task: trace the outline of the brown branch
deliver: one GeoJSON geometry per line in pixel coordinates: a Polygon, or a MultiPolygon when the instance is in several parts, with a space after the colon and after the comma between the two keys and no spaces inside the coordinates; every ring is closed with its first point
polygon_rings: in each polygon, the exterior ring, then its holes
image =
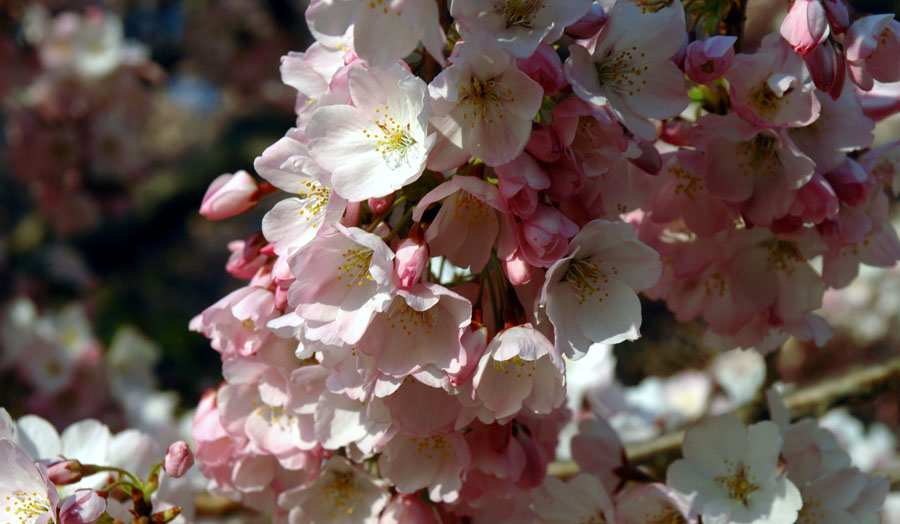
{"type": "MultiPolygon", "coordinates": [[[[836,406],[858,404],[886,392],[900,392],[900,357],[881,364],[854,369],[843,375],[827,378],[815,384],[801,388],[784,396],[783,401],[792,418],[796,419],[808,416],[817,416],[836,406]]],[[[658,437],[650,441],[626,446],[626,454],[631,466],[647,466],[656,471],[664,471],[667,466],[679,456],[684,436],[686,430],[678,430],[658,437]]],[[[746,422],[752,422],[768,416],[767,410],[753,404],[735,410],[734,414],[746,422]]],[[[578,469],[574,462],[562,461],[551,464],[550,474],[566,477],[576,474],[578,469]]],[[[900,480],[900,471],[889,470],[882,472],[876,472],[875,475],[887,475],[895,486],[900,480]]]]}

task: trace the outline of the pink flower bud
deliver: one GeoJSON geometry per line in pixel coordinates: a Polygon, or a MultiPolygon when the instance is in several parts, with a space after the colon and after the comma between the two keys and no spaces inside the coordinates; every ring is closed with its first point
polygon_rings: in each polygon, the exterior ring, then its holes
{"type": "Polygon", "coordinates": [[[348,202],[344,214],[341,219],[341,224],[342,224],[348,227],[354,227],[358,224],[361,207],[361,202],[348,202]]]}
{"type": "Polygon", "coordinates": [[[813,51],[803,57],[814,83],[819,90],[829,94],[835,100],[839,97],[842,91],[846,74],[846,61],[842,53],[836,50],[833,45],[825,44],[816,47],[813,51]]]}
{"type": "Polygon", "coordinates": [[[194,457],[187,443],[183,441],[177,441],[170,445],[167,451],[164,462],[164,469],[166,474],[174,478],[178,478],[182,476],[191,468],[194,463],[194,457]]]}
{"type": "Polygon", "coordinates": [[[77,491],[62,501],[59,510],[59,524],[91,524],[97,521],[106,510],[106,499],[101,496],[98,492],[87,489],[83,489],[77,491]]]}
{"type": "Polygon", "coordinates": [[[832,31],[836,34],[842,34],[849,26],[849,14],[848,9],[842,0],[824,0],[824,4],[827,18],[830,24],[832,31]]]}
{"type": "Polygon", "coordinates": [[[847,159],[841,166],[827,174],[825,176],[840,200],[851,206],[856,206],[866,201],[868,197],[869,189],[874,185],[875,181],[873,177],[855,161],[847,159]]]}
{"type": "Polygon", "coordinates": [[[567,33],[579,38],[590,38],[599,32],[608,19],[608,16],[601,5],[597,3],[593,3],[587,13],[580,19],[566,28],[567,33]]]}
{"type": "Polygon", "coordinates": [[[268,244],[261,232],[256,232],[243,241],[238,241],[230,242],[228,247],[231,252],[231,256],[226,264],[226,271],[234,277],[242,279],[251,279],[258,271],[268,261],[268,257],[261,253],[261,249],[268,244]]]}
{"type": "Polygon", "coordinates": [[[222,174],[212,182],[204,195],[200,209],[200,214],[211,220],[220,220],[231,217],[253,208],[259,202],[259,186],[253,177],[245,171],[241,170],[233,174],[222,174]]]}
{"type": "Polygon", "coordinates": [[[578,226],[555,208],[547,205],[539,205],[533,214],[523,221],[517,232],[517,239],[522,258],[531,265],[539,267],[548,267],[566,254],[569,244],[569,239],[578,232],[578,226]]]}
{"type": "Polygon", "coordinates": [[[429,252],[427,244],[419,240],[408,238],[402,241],[395,251],[394,268],[394,281],[396,285],[402,289],[409,289],[420,280],[427,268],[429,259],[429,252]]]}
{"type": "Polygon", "coordinates": [[[780,28],[780,34],[793,48],[801,57],[806,55],[827,38],[829,27],[826,20],[825,9],[819,0],[795,0],[791,6],[780,28]]]}
{"type": "Polygon", "coordinates": [[[386,212],[389,208],[393,202],[394,198],[394,193],[385,197],[372,198],[368,199],[368,205],[371,211],[376,214],[381,214],[386,212]]]}
{"type": "Polygon", "coordinates": [[[735,52],[733,47],[736,37],[732,36],[714,36],[702,41],[695,41],[687,46],[684,64],[685,73],[692,81],[703,84],[707,84],[720,77],[731,67],[735,56],[735,52]]]}
{"type": "Polygon", "coordinates": [[[539,160],[548,163],[556,161],[560,156],[564,147],[557,132],[551,126],[543,125],[539,125],[533,129],[528,142],[526,145],[526,150],[539,160]]]}
{"type": "Polygon", "coordinates": [[[799,189],[789,212],[792,215],[802,218],[804,222],[817,224],[826,219],[835,218],[840,208],[840,204],[833,188],[821,174],[815,173],[810,181],[799,189]]]}
{"type": "Polygon", "coordinates": [[[66,485],[80,481],[83,475],[82,466],[78,460],[66,460],[51,465],[47,468],[48,476],[52,483],[56,485],[66,485]]]}
{"type": "Polygon", "coordinates": [[[516,250],[508,257],[502,261],[502,266],[507,277],[510,283],[515,286],[526,284],[532,280],[534,276],[534,268],[525,261],[522,257],[519,250],[516,250]]]}
{"type": "Polygon", "coordinates": [[[520,70],[542,86],[545,96],[553,95],[563,89],[568,84],[563,69],[563,65],[557,53],[549,44],[541,43],[531,57],[517,60],[517,65],[520,70]]]}

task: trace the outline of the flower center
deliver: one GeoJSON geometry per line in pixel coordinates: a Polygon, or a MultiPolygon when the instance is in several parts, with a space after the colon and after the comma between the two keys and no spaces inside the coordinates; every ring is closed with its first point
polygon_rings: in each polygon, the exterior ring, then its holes
{"type": "Polygon", "coordinates": [[[677,164],[670,167],[668,170],[676,179],[676,184],[674,188],[674,194],[678,195],[682,194],[687,198],[693,202],[696,198],[695,193],[704,190],[704,182],[702,178],[693,176],[689,171],[682,166],[677,164]]]}
{"type": "Polygon", "coordinates": [[[796,265],[805,261],[805,259],[793,243],[785,241],[775,241],[768,242],[767,247],[769,252],[767,256],[767,268],[770,272],[775,271],[781,271],[791,275],[796,271],[796,265]]]}
{"type": "Polygon", "coordinates": [[[374,121],[376,128],[371,131],[363,128],[363,132],[368,139],[374,136],[376,143],[375,151],[381,153],[389,167],[394,168],[400,167],[401,163],[409,164],[408,157],[410,150],[418,143],[412,135],[409,123],[399,123],[388,113],[389,105],[383,105],[384,112],[379,108],[375,110],[377,116],[374,121]]]}
{"type": "Polygon", "coordinates": [[[756,481],[756,476],[749,474],[751,467],[745,465],[740,461],[736,467],[731,461],[726,460],[725,463],[732,472],[729,476],[719,476],[714,479],[716,483],[724,486],[727,490],[729,498],[740,503],[746,507],[749,507],[749,496],[760,487],[752,482],[756,481]]]}
{"type": "MultiPolygon", "coordinates": [[[[51,511],[50,503],[46,496],[37,492],[28,492],[19,490],[13,492],[11,496],[6,496],[4,501],[0,501],[5,516],[10,516],[19,520],[10,522],[17,522],[17,524],[31,524],[38,520],[41,515],[51,511]]],[[[52,516],[49,522],[54,522],[52,516]]]]}
{"type": "Polygon", "coordinates": [[[775,175],[778,162],[778,150],[779,142],[775,137],[766,136],[762,134],[758,134],[753,138],[740,144],[737,149],[739,171],[745,176],[749,176],[752,174],[759,174],[764,177],[773,176],[775,175]]]}
{"type": "Polygon", "coordinates": [[[524,372],[527,377],[532,377],[535,370],[536,372],[536,364],[532,361],[527,362],[523,360],[518,356],[514,356],[513,358],[503,361],[494,360],[494,367],[496,371],[509,375],[511,369],[515,372],[517,378],[521,378],[524,372]],[[530,366],[530,370],[526,368],[526,365],[530,366]]]}
{"type": "MultiPolygon", "coordinates": [[[[464,85],[459,87],[457,106],[466,106],[474,112],[473,119],[469,122],[471,129],[475,127],[475,118],[480,118],[490,124],[494,123],[494,118],[502,119],[504,115],[502,111],[504,103],[515,101],[510,88],[505,88],[494,79],[481,80],[473,76],[468,86],[464,85]]],[[[468,120],[468,113],[464,111],[462,115],[463,120],[468,120]]]]}
{"type": "Polygon", "coordinates": [[[330,508],[324,512],[329,518],[336,518],[341,514],[351,515],[355,509],[355,503],[362,498],[362,495],[357,491],[353,477],[350,473],[337,472],[332,475],[332,479],[321,488],[321,496],[318,501],[320,506],[328,504],[330,508]]]}
{"type": "Polygon", "coordinates": [[[496,215],[492,212],[492,208],[471,194],[465,191],[460,191],[456,198],[453,210],[455,220],[467,223],[470,228],[478,228],[487,220],[492,222],[496,222],[496,215]]]}
{"type": "Polygon", "coordinates": [[[437,435],[424,438],[412,438],[417,447],[417,454],[424,455],[427,460],[433,460],[435,453],[442,460],[451,458],[451,445],[440,435],[437,435]]]}
{"type": "Polygon", "coordinates": [[[313,221],[311,227],[316,228],[326,207],[331,195],[331,189],[320,184],[316,181],[312,180],[305,180],[300,183],[306,188],[299,193],[304,202],[304,206],[297,212],[308,221],[313,221]]]}
{"type": "Polygon", "coordinates": [[[634,64],[635,57],[640,58],[646,57],[644,52],[638,52],[637,46],[632,46],[623,50],[617,51],[613,49],[600,61],[596,64],[599,80],[601,85],[630,96],[641,92],[641,86],[646,85],[647,81],[640,78],[644,71],[649,70],[647,65],[639,66],[634,64]]]}
{"type": "MultiPolygon", "coordinates": [[[[602,259],[584,258],[586,259],[572,259],[563,279],[568,282],[573,291],[579,298],[579,304],[585,303],[588,298],[595,297],[599,303],[608,297],[608,292],[601,292],[601,286],[609,282],[609,274],[602,266],[602,259]]],[[[618,274],[616,267],[612,265],[609,271],[614,275],[618,274]]]]}
{"type": "Polygon", "coordinates": [[[400,328],[406,335],[413,335],[416,331],[423,330],[425,335],[429,335],[436,324],[436,315],[433,307],[424,311],[418,311],[412,308],[401,298],[397,298],[393,303],[387,314],[387,319],[391,328],[394,329],[400,328]]]}
{"type": "Polygon", "coordinates": [[[537,0],[507,0],[503,1],[494,1],[493,6],[494,10],[502,15],[505,20],[507,28],[519,26],[527,28],[531,28],[538,11],[547,6],[544,2],[537,0]]]}
{"type": "MultiPolygon", "coordinates": [[[[767,81],[768,77],[751,90],[749,103],[755,110],[757,114],[767,120],[771,120],[774,114],[781,109],[783,104],[790,104],[789,100],[785,100],[772,90],[767,81]]],[[[787,94],[791,89],[789,89],[783,94],[787,94]]]]}
{"type": "Polygon", "coordinates": [[[372,259],[373,251],[369,249],[359,248],[349,248],[341,255],[342,263],[337,267],[338,273],[336,278],[339,282],[346,279],[346,288],[352,288],[354,281],[357,286],[361,286],[372,278],[368,271],[372,259]]]}

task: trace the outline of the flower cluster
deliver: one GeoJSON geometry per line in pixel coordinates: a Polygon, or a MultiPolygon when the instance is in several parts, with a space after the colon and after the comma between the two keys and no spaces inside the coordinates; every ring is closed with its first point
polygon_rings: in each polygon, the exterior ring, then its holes
{"type": "Polygon", "coordinates": [[[193,464],[193,454],[183,441],[175,442],[165,454],[155,439],[136,430],[129,429],[113,435],[107,426],[93,419],[83,420],[71,425],[60,435],[50,423],[40,417],[29,415],[14,421],[5,409],[0,408],[0,498],[0,515],[4,522],[31,523],[90,524],[98,522],[145,522],[182,524],[193,520],[193,494],[183,476],[193,464]]]}
{"type": "MultiPolygon", "coordinates": [[[[873,125],[865,97],[849,86],[823,83],[823,65],[805,61],[790,38],[770,34],[754,53],[736,53],[733,35],[689,41],[681,3],[619,0],[614,3],[452,0],[447,14],[433,0],[371,1],[313,0],[305,14],[316,43],[281,60],[282,81],[297,90],[296,125],[254,161],[263,185],[244,172],[216,180],[204,199],[202,213],[219,220],[253,208],[270,185],[290,194],[267,211],[260,232],[231,244],[227,272],[248,282],[190,321],[221,355],[225,383],[204,397],[194,419],[198,463],[214,490],[273,514],[277,522],[640,522],[703,518],[703,522],[794,522],[808,485],[777,472],[781,430],[769,421],[748,428],[727,416],[696,429],[670,474],[670,488],[643,485],[616,496],[616,476],[595,478],[590,467],[567,483],[545,476],[562,427],[567,421],[565,359],[582,359],[594,346],[638,339],[642,316],[638,293],[663,300],[682,322],[700,317],[721,346],[772,350],[789,335],[822,341],[830,330],[815,314],[826,286],[841,287],[854,277],[860,263],[888,266],[900,258],[900,242],[887,220],[887,193],[897,171],[895,144],[871,150],[873,125]],[[704,444],[720,425],[729,433],[719,457],[704,444]],[[822,256],[821,275],[809,263],[822,256]],[[728,460],[708,468],[704,460],[728,460]]],[[[849,27],[839,77],[848,69],[860,89],[900,78],[882,59],[897,47],[893,21],[872,25],[865,16],[849,27]],[[855,54],[852,34],[869,47],[855,54]]],[[[605,466],[621,458],[621,446],[601,418],[585,424],[588,453],[605,466]]]]}

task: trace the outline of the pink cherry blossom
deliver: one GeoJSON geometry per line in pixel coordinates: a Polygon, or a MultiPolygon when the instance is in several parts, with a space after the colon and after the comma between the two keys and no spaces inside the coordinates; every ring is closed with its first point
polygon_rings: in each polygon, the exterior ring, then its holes
{"type": "Polygon", "coordinates": [[[364,332],[374,314],[385,309],[390,301],[390,290],[394,255],[379,237],[356,228],[346,228],[336,224],[336,230],[330,234],[318,237],[291,259],[290,264],[295,275],[303,275],[291,285],[289,292],[289,303],[300,317],[312,322],[334,327],[321,335],[351,343],[357,342],[364,332]]]}
{"type": "Polygon", "coordinates": [[[729,84],[729,91],[735,112],[748,121],[758,126],[771,128],[804,126],[812,123],[819,115],[820,105],[814,94],[814,86],[801,57],[795,53],[784,40],[775,35],[769,35],[764,38],[760,49],[754,54],[740,54],[736,56],[733,67],[724,75],[729,84]]]}
{"type": "Polygon", "coordinates": [[[3,466],[0,478],[0,496],[5,501],[0,507],[0,518],[13,522],[33,522],[37,524],[45,524],[56,521],[57,506],[60,500],[56,488],[48,478],[43,466],[34,464],[22,450],[11,441],[5,438],[0,438],[0,462],[3,466]]]}
{"type": "Polygon", "coordinates": [[[713,418],[689,430],[683,445],[684,459],[677,460],[668,468],[667,483],[677,495],[687,501],[691,509],[701,515],[704,522],[722,523],[729,522],[779,523],[794,521],[802,505],[800,494],[795,485],[787,479],[786,475],[777,473],[777,463],[782,441],[778,428],[770,422],[765,421],[746,427],[733,414],[713,418]]]}
{"type": "Polygon", "coordinates": [[[825,8],[820,0],[798,0],[791,4],[787,15],[782,22],[780,29],[780,34],[793,48],[800,56],[805,56],[826,39],[829,33],[829,26],[827,22],[825,8]]]}
{"type": "Polygon", "coordinates": [[[445,435],[433,435],[422,439],[401,434],[395,435],[383,450],[378,462],[380,471],[384,478],[392,482],[400,493],[413,493],[422,488],[428,488],[429,497],[433,501],[453,502],[458,498],[464,476],[469,466],[470,455],[467,443],[460,433],[452,433],[445,435]]]}
{"type": "Polygon", "coordinates": [[[374,478],[342,457],[336,456],[328,460],[322,473],[313,484],[284,496],[282,503],[291,508],[288,522],[317,524],[322,523],[354,523],[377,524],[378,515],[389,501],[390,497],[383,482],[374,478]]]}
{"type": "Polygon", "coordinates": [[[487,0],[451,0],[450,13],[458,22],[464,37],[477,32],[485,33],[495,37],[506,52],[518,58],[526,58],[532,55],[542,41],[551,42],[562,36],[563,28],[581,18],[590,8],[590,0],[572,0],[565,2],[544,2],[533,0],[503,0],[499,1],[487,0]]]}
{"type": "Polygon", "coordinates": [[[851,79],[866,92],[873,88],[875,79],[881,82],[895,82],[900,80],[900,65],[896,59],[900,49],[900,22],[896,21],[892,14],[864,16],[855,21],[848,30],[845,43],[845,54],[851,79]]]}
{"type": "Polygon", "coordinates": [[[540,85],[518,70],[514,60],[494,42],[475,37],[459,43],[455,47],[450,66],[443,70],[429,85],[432,102],[433,115],[431,121],[445,140],[464,151],[466,155],[482,158],[486,164],[494,166],[507,163],[520,154],[528,141],[532,121],[541,106],[542,92],[540,85]]]}
{"type": "Polygon", "coordinates": [[[557,351],[572,358],[581,358],[593,343],[613,343],[637,338],[641,320],[640,306],[636,293],[653,285],[659,280],[663,268],[656,252],[637,240],[632,226],[621,222],[612,222],[597,219],[589,223],[571,240],[568,254],[548,268],[540,299],[555,330],[555,344],[557,351]]]}
{"type": "Polygon", "coordinates": [[[563,360],[546,337],[530,325],[511,327],[499,333],[490,343],[480,361],[472,383],[474,389],[473,396],[480,400],[486,411],[478,414],[483,423],[495,419],[504,423],[525,407],[535,413],[547,414],[561,405],[565,397],[565,376],[563,360]]]}
{"type": "Polygon", "coordinates": [[[480,272],[487,261],[500,229],[500,212],[505,212],[506,207],[496,186],[475,177],[461,176],[457,175],[424,196],[417,205],[413,215],[414,220],[419,221],[429,205],[443,199],[440,210],[426,230],[425,239],[428,244],[432,256],[445,256],[458,267],[468,267],[473,272],[480,272]]]}
{"type": "Polygon", "coordinates": [[[437,284],[423,282],[407,290],[398,290],[384,312],[377,315],[373,318],[364,337],[359,343],[360,350],[375,357],[376,365],[381,372],[398,377],[402,377],[420,368],[432,365],[444,370],[450,369],[454,361],[460,357],[460,331],[471,322],[471,303],[459,295],[437,284]]]}
{"type": "Polygon", "coordinates": [[[349,0],[313,0],[306,11],[307,22],[314,33],[335,36],[343,35],[352,25],[354,46],[359,56],[375,67],[387,67],[410,53],[420,40],[434,58],[443,64],[444,59],[442,51],[446,38],[440,27],[436,3],[430,0],[405,0],[381,4],[360,2],[349,0]]]}
{"type": "Polygon", "coordinates": [[[434,142],[434,135],[425,135],[430,110],[425,83],[398,64],[387,70],[369,69],[360,65],[350,69],[348,74],[350,95],[353,105],[334,105],[319,107],[312,115],[306,129],[311,157],[324,169],[331,173],[331,182],[337,194],[351,201],[362,201],[372,197],[385,196],[418,178],[424,169],[427,155],[434,142]]]}
{"type": "Polygon", "coordinates": [[[683,11],[679,3],[655,12],[646,12],[630,2],[616,2],[598,35],[589,42],[589,50],[579,45],[569,46],[570,56],[565,65],[565,71],[575,93],[586,102],[598,107],[609,107],[620,121],[634,133],[649,140],[656,139],[656,127],[647,118],[665,119],[678,115],[688,104],[684,86],[683,73],[668,59],[676,53],[685,39],[683,11]]]}

